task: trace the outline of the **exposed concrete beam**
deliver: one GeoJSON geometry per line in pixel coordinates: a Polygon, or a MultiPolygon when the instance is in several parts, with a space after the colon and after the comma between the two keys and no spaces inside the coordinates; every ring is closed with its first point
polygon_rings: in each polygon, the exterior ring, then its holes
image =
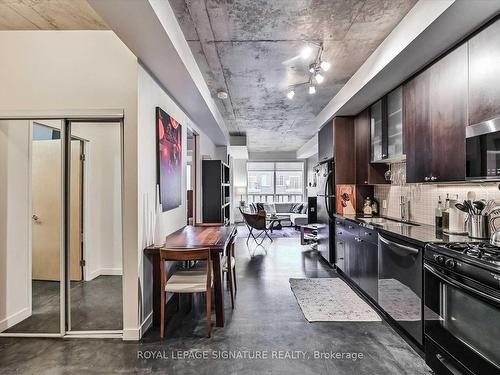
{"type": "Polygon", "coordinates": [[[314,137],[313,137],[301,147],[297,150],[297,159],[306,159],[318,153],[318,138],[316,134],[314,137]]]}
{"type": "Polygon", "coordinates": [[[135,55],[193,121],[209,136],[216,145],[227,145],[229,140],[229,133],[223,119],[181,30],[169,2],[164,0],[140,0],[128,1],[125,7],[122,0],[88,0],[90,4],[135,55]]]}

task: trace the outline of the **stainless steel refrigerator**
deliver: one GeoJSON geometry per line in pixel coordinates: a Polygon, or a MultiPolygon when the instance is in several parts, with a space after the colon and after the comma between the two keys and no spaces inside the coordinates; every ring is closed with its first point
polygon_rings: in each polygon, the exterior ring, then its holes
{"type": "Polygon", "coordinates": [[[317,247],[322,256],[328,263],[333,264],[334,262],[334,245],[335,241],[334,234],[334,219],[333,214],[335,211],[335,192],[334,169],[335,165],[332,159],[320,164],[315,168],[317,183],[317,219],[318,229],[317,240],[318,242],[317,247]]]}

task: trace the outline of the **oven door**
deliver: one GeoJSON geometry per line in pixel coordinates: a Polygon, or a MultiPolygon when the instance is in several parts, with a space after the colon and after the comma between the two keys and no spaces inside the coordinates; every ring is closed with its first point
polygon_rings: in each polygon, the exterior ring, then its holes
{"type": "MultiPolygon", "coordinates": [[[[489,374],[500,373],[500,299],[498,291],[490,290],[485,286],[457,274],[451,271],[426,262],[424,266],[424,299],[425,303],[424,314],[424,328],[426,339],[429,338],[442,349],[451,357],[453,362],[459,363],[459,367],[464,367],[474,374],[489,374]]],[[[435,358],[427,358],[428,353],[426,350],[426,362],[431,363],[437,359],[435,358]]],[[[443,354],[436,354],[438,360],[444,364],[443,354]]],[[[461,374],[462,372],[449,371],[453,374],[461,374]]],[[[457,368],[457,366],[449,366],[449,369],[457,368]]]]}

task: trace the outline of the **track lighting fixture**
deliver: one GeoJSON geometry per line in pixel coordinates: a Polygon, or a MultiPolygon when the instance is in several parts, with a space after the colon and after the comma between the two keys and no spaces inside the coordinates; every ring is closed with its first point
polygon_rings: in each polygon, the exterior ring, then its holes
{"type": "Polygon", "coordinates": [[[316,93],[316,84],[322,84],[326,78],[319,72],[324,72],[328,71],[331,67],[331,63],[322,60],[322,57],[324,48],[322,43],[306,42],[308,43],[301,51],[300,55],[304,60],[309,58],[312,54],[313,50],[312,46],[318,49],[315,57],[312,63],[310,63],[308,67],[309,77],[307,81],[295,84],[289,88],[286,95],[288,99],[292,100],[295,95],[295,87],[304,85],[308,85],[308,93],[312,95],[316,93]]]}

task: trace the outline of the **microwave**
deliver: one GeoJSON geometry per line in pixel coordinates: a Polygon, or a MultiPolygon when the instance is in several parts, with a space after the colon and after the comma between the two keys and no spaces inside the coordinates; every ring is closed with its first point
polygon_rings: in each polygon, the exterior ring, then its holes
{"type": "Polygon", "coordinates": [[[466,180],[500,180],[500,117],[466,127],[466,180]]]}

